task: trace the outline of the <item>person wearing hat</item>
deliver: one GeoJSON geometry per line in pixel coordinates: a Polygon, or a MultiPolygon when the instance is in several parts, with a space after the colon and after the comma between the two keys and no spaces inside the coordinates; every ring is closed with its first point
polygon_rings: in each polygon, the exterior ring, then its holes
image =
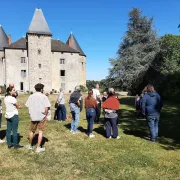
{"type": "Polygon", "coordinates": [[[57,117],[58,121],[65,121],[66,119],[66,109],[65,104],[64,91],[61,87],[60,90],[60,92],[58,98],[57,97],[57,102],[58,106],[57,109],[58,113],[57,111],[57,117]]]}

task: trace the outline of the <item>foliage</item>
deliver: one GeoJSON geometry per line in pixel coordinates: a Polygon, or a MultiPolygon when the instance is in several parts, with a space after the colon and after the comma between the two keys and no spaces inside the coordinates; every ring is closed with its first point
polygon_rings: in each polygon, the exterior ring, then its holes
{"type": "Polygon", "coordinates": [[[86,81],[86,85],[88,89],[92,89],[95,88],[96,84],[100,84],[100,81],[88,80],[86,81]]]}
{"type": "Polygon", "coordinates": [[[81,85],[80,86],[80,90],[83,92],[87,92],[88,90],[85,86],[81,85]]]}
{"type": "Polygon", "coordinates": [[[126,90],[130,91],[135,88],[137,88],[139,84],[143,79],[146,72],[150,67],[154,59],[159,51],[159,42],[156,36],[156,31],[152,28],[153,24],[153,18],[147,18],[147,16],[142,16],[142,11],[134,7],[129,14],[129,18],[128,29],[125,35],[118,51],[118,57],[115,59],[110,58],[110,61],[112,68],[109,69],[109,78],[114,78],[113,84],[116,86],[121,86],[122,90],[126,90]]]}
{"type": "Polygon", "coordinates": [[[180,36],[170,35],[170,34],[162,37],[161,52],[162,58],[161,73],[165,75],[172,75],[178,73],[180,73],[180,36]]]}
{"type": "Polygon", "coordinates": [[[0,86],[1,90],[2,88],[2,93],[5,94],[6,90],[6,85],[2,86],[0,86]]]}

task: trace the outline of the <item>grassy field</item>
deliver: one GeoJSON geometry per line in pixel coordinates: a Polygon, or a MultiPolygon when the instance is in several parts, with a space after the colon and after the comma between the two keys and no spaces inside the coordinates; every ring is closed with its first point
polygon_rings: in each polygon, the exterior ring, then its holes
{"type": "MultiPolygon", "coordinates": [[[[121,105],[119,120],[119,133],[122,139],[106,139],[103,125],[99,124],[94,124],[94,133],[96,137],[90,140],[85,133],[87,124],[85,117],[85,111],[81,112],[81,117],[79,129],[82,133],[74,135],[70,134],[69,129],[70,125],[70,121],[64,122],[53,121],[48,121],[44,135],[44,140],[43,142],[46,148],[46,152],[37,154],[33,151],[29,151],[24,148],[19,150],[9,150],[6,144],[0,144],[0,180],[74,180],[78,179],[101,180],[109,180],[114,179],[121,180],[126,179],[131,180],[146,180],[153,179],[157,180],[176,179],[180,179],[180,142],[178,141],[180,138],[180,105],[176,104],[165,104],[163,110],[160,123],[160,136],[157,143],[151,143],[147,141],[149,135],[145,119],[136,119],[135,115],[135,111],[133,106],[134,98],[129,97],[120,99],[121,105]]],[[[20,144],[25,146],[28,142],[29,124],[30,121],[27,109],[23,106],[29,95],[23,95],[17,98],[23,108],[19,110],[19,122],[20,144]]],[[[3,137],[6,129],[6,122],[3,117],[3,127],[1,130],[0,135],[3,137]]],[[[53,106],[57,95],[51,95],[50,99],[53,106]]],[[[67,105],[68,115],[69,113],[69,108],[67,105]]]]}

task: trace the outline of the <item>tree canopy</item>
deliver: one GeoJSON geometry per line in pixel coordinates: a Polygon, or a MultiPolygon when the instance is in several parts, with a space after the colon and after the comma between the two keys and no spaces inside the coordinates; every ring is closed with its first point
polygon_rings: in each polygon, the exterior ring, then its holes
{"type": "Polygon", "coordinates": [[[160,49],[158,40],[156,35],[156,31],[153,28],[153,18],[148,18],[147,16],[143,16],[141,11],[137,8],[133,8],[129,15],[129,21],[127,25],[127,30],[122,42],[117,52],[118,56],[116,59],[110,59],[110,61],[112,68],[109,69],[109,74],[108,78],[114,78],[113,84],[116,86],[120,86],[123,90],[127,90],[131,92],[132,89],[137,88],[138,84],[142,81],[145,74],[152,64],[153,61],[160,49]]]}

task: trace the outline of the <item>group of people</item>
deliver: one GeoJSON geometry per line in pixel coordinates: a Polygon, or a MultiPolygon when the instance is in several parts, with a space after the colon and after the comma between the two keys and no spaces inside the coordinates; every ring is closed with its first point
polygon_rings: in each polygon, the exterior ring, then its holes
{"type": "MultiPolygon", "coordinates": [[[[119,139],[120,137],[118,134],[118,112],[120,108],[120,103],[116,94],[113,88],[109,88],[108,93],[104,92],[101,98],[99,90],[99,85],[97,84],[95,89],[89,90],[84,102],[84,106],[86,111],[87,127],[87,133],[90,139],[96,136],[93,133],[93,126],[94,122],[98,122],[101,114],[101,107],[103,110],[104,120],[106,131],[106,138],[112,138],[119,139]]],[[[43,136],[43,132],[47,121],[50,115],[50,109],[51,105],[47,95],[43,93],[44,91],[44,85],[39,83],[35,85],[36,92],[30,95],[25,105],[29,109],[29,113],[31,120],[30,127],[29,140],[29,144],[25,146],[28,150],[33,150],[32,143],[35,132],[38,128],[39,131],[38,136],[37,148],[36,148],[35,152],[41,152],[45,151],[45,148],[41,146],[43,136]]],[[[136,100],[136,108],[137,106],[137,102],[141,101],[139,110],[141,111],[142,115],[146,117],[150,131],[151,136],[150,141],[156,142],[155,141],[158,134],[158,124],[160,116],[160,112],[162,107],[162,103],[161,99],[159,95],[154,89],[153,85],[148,85],[140,98],[136,100]]],[[[13,83],[11,83],[7,89],[4,100],[5,105],[6,109],[5,113],[5,117],[7,121],[7,125],[6,136],[8,148],[10,149],[13,147],[16,149],[22,148],[24,146],[19,145],[18,138],[18,127],[19,121],[18,114],[18,110],[20,106],[17,102],[17,94],[13,83]],[[13,137],[13,142],[11,139],[11,132],[13,137]]],[[[77,135],[80,118],[80,113],[83,107],[83,98],[79,87],[76,87],[74,92],[70,95],[69,104],[70,109],[72,118],[71,123],[71,127],[70,132],[77,135]]],[[[60,88],[60,92],[56,102],[57,106],[57,111],[55,115],[59,121],[66,121],[66,111],[64,95],[64,90],[60,88]]],[[[0,97],[0,127],[1,129],[2,109],[2,102],[0,97]]],[[[5,141],[0,139],[0,143],[3,143],[5,141]]],[[[1,94],[1,88],[0,91],[1,94]]]]}

